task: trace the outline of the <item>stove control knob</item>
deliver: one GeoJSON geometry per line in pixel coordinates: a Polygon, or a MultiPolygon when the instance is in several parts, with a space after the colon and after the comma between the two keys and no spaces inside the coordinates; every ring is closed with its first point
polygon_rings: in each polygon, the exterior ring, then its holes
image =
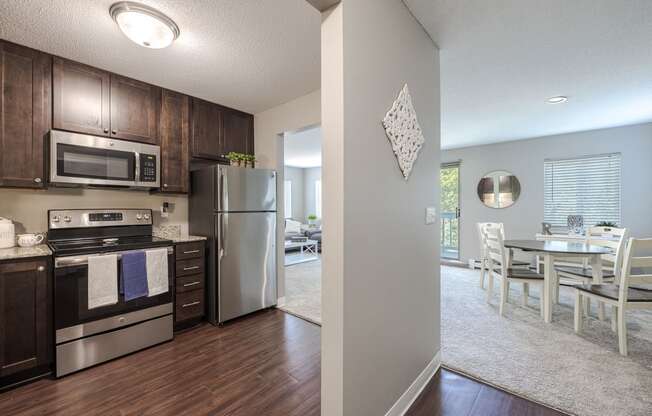
{"type": "Polygon", "coordinates": [[[143,218],[146,220],[150,220],[150,215],[146,213],[146,214],[143,215],[143,218]]]}
{"type": "Polygon", "coordinates": [[[142,218],[142,215],[139,213],[137,215],[136,213],[136,218],[139,222],[142,218]]]}
{"type": "Polygon", "coordinates": [[[60,221],[60,217],[58,216],[53,216],[52,218],[52,222],[55,223],[61,222],[60,221]]]}
{"type": "Polygon", "coordinates": [[[63,221],[67,223],[70,223],[72,219],[70,216],[64,216],[63,221]]]}

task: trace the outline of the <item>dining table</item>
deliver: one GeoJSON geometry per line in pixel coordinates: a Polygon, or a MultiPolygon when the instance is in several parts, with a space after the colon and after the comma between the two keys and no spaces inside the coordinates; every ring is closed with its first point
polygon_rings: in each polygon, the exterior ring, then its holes
{"type": "MultiPolygon", "coordinates": [[[[606,247],[588,244],[584,242],[547,240],[543,241],[539,240],[504,240],[504,246],[510,250],[510,258],[513,258],[513,250],[516,249],[538,255],[543,257],[544,261],[543,310],[543,318],[546,323],[550,323],[552,319],[553,297],[554,284],[558,284],[554,265],[555,260],[571,258],[588,258],[591,266],[592,274],[592,284],[603,284],[602,261],[601,255],[612,253],[612,250],[606,247]]],[[[599,306],[601,318],[603,318],[604,310],[604,304],[599,306]]]]}

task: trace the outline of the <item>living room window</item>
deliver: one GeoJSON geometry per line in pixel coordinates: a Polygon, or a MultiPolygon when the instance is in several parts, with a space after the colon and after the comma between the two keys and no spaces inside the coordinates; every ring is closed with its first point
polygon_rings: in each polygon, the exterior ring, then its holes
{"type": "Polygon", "coordinates": [[[548,159],[544,161],[544,221],[556,226],[566,226],[568,215],[579,215],[583,216],[585,227],[589,227],[601,222],[607,221],[620,225],[621,215],[621,153],[597,155],[565,159],[548,159]]]}
{"type": "Polygon", "coordinates": [[[284,180],[284,214],[286,219],[292,218],[292,181],[288,180],[284,180]]]}
{"type": "Polygon", "coordinates": [[[316,214],[318,218],[322,218],[322,185],[321,180],[316,180],[315,183],[315,204],[316,214]]]}

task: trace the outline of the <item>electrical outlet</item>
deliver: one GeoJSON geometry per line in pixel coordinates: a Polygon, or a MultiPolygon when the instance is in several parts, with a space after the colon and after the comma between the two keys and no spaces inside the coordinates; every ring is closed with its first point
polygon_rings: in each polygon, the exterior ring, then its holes
{"type": "Polygon", "coordinates": [[[426,207],[426,211],[425,220],[426,225],[434,224],[436,221],[436,208],[434,207],[426,207]]]}

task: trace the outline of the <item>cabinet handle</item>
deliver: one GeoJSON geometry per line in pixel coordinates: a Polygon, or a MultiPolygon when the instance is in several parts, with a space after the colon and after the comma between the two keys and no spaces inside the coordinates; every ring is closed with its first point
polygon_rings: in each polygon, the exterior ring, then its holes
{"type": "Polygon", "coordinates": [[[199,250],[192,250],[188,251],[184,251],[183,254],[190,254],[199,253],[199,250]]]}
{"type": "Polygon", "coordinates": [[[192,270],[199,269],[199,266],[193,266],[189,267],[184,267],[184,269],[182,270],[187,271],[192,270]]]}
{"type": "Polygon", "coordinates": [[[112,134],[115,135],[117,134],[117,130],[112,130],[112,134]]]}
{"type": "Polygon", "coordinates": [[[104,128],[103,132],[104,130],[104,133],[109,133],[109,129],[108,128],[104,128]]]}
{"type": "Polygon", "coordinates": [[[168,187],[168,184],[163,184],[163,187],[166,188],[168,187]]]}
{"type": "Polygon", "coordinates": [[[194,301],[196,302],[192,302],[187,304],[183,304],[182,307],[183,308],[189,307],[192,306],[198,305],[201,303],[198,301],[194,301]]]}
{"type": "Polygon", "coordinates": [[[37,271],[39,272],[43,272],[45,269],[45,267],[43,266],[38,266],[37,271]]]}
{"type": "Polygon", "coordinates": [[[189,287],[197,285],[201,283],[200,281],[194,281],[196,282],[187,283],[182,286],[184,287],[189,287]]]}
{"type": "Polygon", "coordinates": [[[33,181],[36,183],[41,183],[42,181],[42,179],[37,177],[38,178],[34,178],[33,181]]]}

